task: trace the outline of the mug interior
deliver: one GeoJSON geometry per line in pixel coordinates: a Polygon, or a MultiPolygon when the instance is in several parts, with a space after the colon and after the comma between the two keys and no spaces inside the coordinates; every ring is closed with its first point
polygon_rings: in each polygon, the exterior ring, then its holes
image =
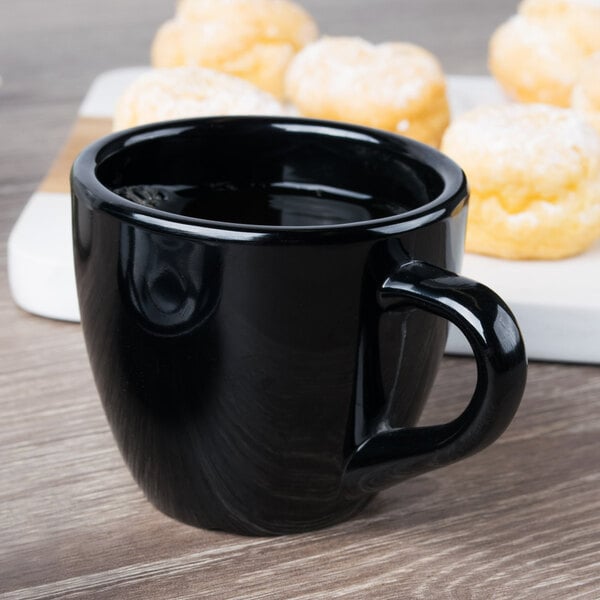
{"type": "Polygon", "coordinates": [[[249,117],[227,117],[156,124],[117,134],[95,156],[95,175],[100,184],[121,197],[125,202],[152,210],[215,223],[244,224],[261,227],[310,228],[352,224],[391,219],[423,208],[458,190],[462,181],[460,169],[435,150],[410,140],[370,129],[314,120],[249,117]]]}

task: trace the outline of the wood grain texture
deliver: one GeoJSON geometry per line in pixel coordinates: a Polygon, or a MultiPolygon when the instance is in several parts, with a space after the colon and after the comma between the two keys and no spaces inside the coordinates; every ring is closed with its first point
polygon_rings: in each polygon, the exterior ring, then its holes
{"type": "Polygon", "coordinates": [[[75,122],[69,134],[68,138],[39,187],[40,191],[51,193],[69,193],[69,175],[72,164],[80,151],[93,141],[110,133],[112,128],[111,119],[86,117],[78,117],[75,122]]]}
{"type": "MultiPolygon", "coordinates": [[[[139,599],[170,598],[259,599],[363,598],[444,599],[599,599],[600,593],[600,373],[599,367],[533,363],[523,405],[507,433],[487,451],[449,468],[409,481],[378,496],[359,517],[347,523],[315,533],[277,538],[247,538],[192,529],[162,516],[145,501],[126,470],[111,437],[94,388],[79,326],[35,318],[14,307],[7,289],[5,247],[7,234],[30,193],[36,188],[64,140],[84,92],[95,75],[106,69],[145,62],[153,30],[172,10],[168,2],[56,0],[22,0],[18,3],[0,2],[0,132],[0,324],[0,599],[139,599]]],[[[373,39],[411,39],[439,53],[448,72],[484,73],[486,40],[495,25],[514,9],[514,1],[489,2],[313,0],[305,3],[328,32],[360,33],[373,39]]],[[[474,383],[474,366],[469,359],[446,358],[423,421],[429,423],[445,421],[460,412],[474,383]]]]}

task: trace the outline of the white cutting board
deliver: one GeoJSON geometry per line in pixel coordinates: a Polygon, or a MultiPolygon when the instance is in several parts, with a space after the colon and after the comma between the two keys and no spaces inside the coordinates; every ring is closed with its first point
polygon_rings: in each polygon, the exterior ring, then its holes
{"type": "MultiPolygon", "coordinates": [[[[594,248],[581,256],[560,261],[509,261],[466,254],[463,266],[463,274],[488,285],[504,298],[514,311],[523,331],[529,356],[534,359],[576,362],[600,363],[600,242],[594,248]]],[[[26,311],[46,317],[72,321],[79,321],[71,244],[70,199],[68,194],[38,191],[32,196],[14,227],[8,242],[8,265],[10,286],[15,302],[26,311]]],[[[111,119],[117,99],[126,86],[147,68],[137,67],[115,70],[102,74],[94,81],[79,111],[79,117],[111,119]]],[[[505,98],[492,80],[486,77],[450,76],[448,80],[449,97],[454,116],[478,104],[504,102],[505,98]]],[[[447,352],[470,355],[470,350],[461,334],[451,328],[447,352]]]]}

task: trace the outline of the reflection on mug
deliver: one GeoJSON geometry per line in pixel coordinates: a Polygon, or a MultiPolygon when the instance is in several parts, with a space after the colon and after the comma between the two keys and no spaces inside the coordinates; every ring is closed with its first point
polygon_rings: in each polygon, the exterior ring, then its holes
{"type": "Polygon", "coordinates": [[[137,315],[143,328],[156,335],[169,336],[187,332],[205,322],[215,310],[219,302],[221,271],[219,252],[216,248],[191,242],[183,238],[170,237],[124,225],[121,229],[119,277],[121,289],[130,307],[137,315]]]}

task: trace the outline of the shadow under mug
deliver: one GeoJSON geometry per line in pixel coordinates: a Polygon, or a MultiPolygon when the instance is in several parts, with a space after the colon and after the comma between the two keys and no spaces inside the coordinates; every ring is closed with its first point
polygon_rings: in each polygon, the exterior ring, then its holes
{"type": "Polygon", "coordinates": [[[338,123],[293,118],[223,117],[160,123],[114,134],[91,144],[75,161],[71,175],[75,264],[82,325],[96,383],[109,422],[124,459],[149,500],[163,512],[191,525],[257,535],[306,531],[336,523],[353,515],[378,491],[403,480],[455,462],[488,446],[505,430],[517,410],[526,380],[526,357],[519,328],[506,304],[486,286],[455,274],[462,259],[468,189],[461,168],[432,148],[385,132],[338,123]],[[448,424],[415,427],[446,346],[447,321],[456,324],[474,348],[478,377],[473,397],[464,412],[448,424]]]}

